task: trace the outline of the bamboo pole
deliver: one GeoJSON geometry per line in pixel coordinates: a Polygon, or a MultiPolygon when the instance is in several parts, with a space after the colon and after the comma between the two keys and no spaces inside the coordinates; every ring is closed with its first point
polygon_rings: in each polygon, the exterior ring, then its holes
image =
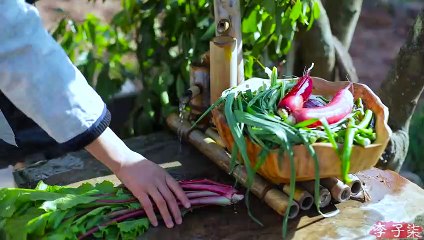
{"type": "MultiPolygon", "coordinates": [[[[196,129],[190,130],[191,127],[189,123],[185,121],[181,122],[177,114],[170,114],[167,119],[168,126],[175,132],[182,133],[182,136],[190,143],[206,156],[219,167],[227,173],[230,171],[230,157],[226,150],[217,144],[213,139],[209,138],[202,132],[196,129]]],[[[279,214],[284,215],[288,208],[289,197],[282,192],[276,189],[261,177],[256,175],[254,179],[253,184],[250,191],[260,199],[264,201],[265,203],[279,214]]],[[[244,166],[239,165],[233,171],[232,175],[235,179],[246,187],[247,179],[247,173],[244,166]]],[[[289,218],[293,218],[296,217],[299,211],[299,205],[294,201],[289,210],[289,218]]]]}
{"type": "MultiPolygon", "coordinates": [[[[320,208],[323,208],[329,205],[331,201],[331,194],[329,190],[321,185],[319,187],[319,192],[320,208]]],[[[299,185],[312,195],[314,196],[315,192],[315,181],[302,181],[304,182],[299,182],[299,185]]]]}
{"type": "Polygon", "coordinates": [[[347,183],[351,190],[351,197],[357,196],[362,190],[362,184],[360,180],[357,176],[353,174],[349,174],[348,176],[352,181],[349,183],[347,183]]]}
{"type": "MultiPolygon", "coordinates": [[[[273,188],[271,184],[261,177],[257,175],[254,180],[251,190],[255,195],[266,203],[280,215],[284,215],[288,209],[289,197],[281,191],[275,188],[273,188]]],[[[233,172],[233,176],[238,180],[236,181],[242,182],[244,186],[246,186],[247,178],[247,172],[244,166],[238,165],[233,172]]],[[[290,208],[289,213],[289,219],[295,218],[298,215],[300,207],[298,203],[294,202],[290,208]]],[[[228,161],[230,160],[228,157],[228,161]]],[[[228,171],[229,169],[224,171],[228,171]]]]}
{"type": "MultiPolygon", "coordinates": [[[[296,186],[294,196],[295,201],[299,204],[300,209],[304,210],[308,210],[313,206],[314,200],[313,196],[308,192],[296,186]]],[[[290,193],[290,186],[289,184],[285,184],[282,188],[284,193],[286,193],[288,196],[290,193]]]]}
{"type": "Polygon", "coordinates": [[[237,48],[236,50],[237,43],[237,39],[227,36],[220,36],[214,38],[210,43],[210,104],[214,103],[222,94],[223,91],[231,87],[237,86],[237,48]]]}
{"type": "Polygon", "coordinates": [[[197,65],[192,64],[190,67],[190,85],[191,87],[195,86],[201,91],[196,95],[193,94],[189,105],[193,108],[192,113],[196,115],[200,115],[209,107],[210,103],[210,81],[209,66],[197,65]]]}
{"type": "Polygon", "coordinates": [[[244,81],[244,71],[242,43],[241,21],[240,0],[214,0],[214,15],[216,30],[216,36],[229,36],[233,38],[237,39],[237,48],[236,52],[237,56],[237,83],[239,84],[244,81]]]}
{"type": "Polygon", "coordinates": [[[346,201],[350,198],[351,192],[351,190],[349,186],[343,183],[343,182],[336,178],[332,177],[333,178],[329,178],[321,179],[320,181],[324,187],[328,188],[330,190],[332,198],[336,201],[338,202],[342,202],[346,201]]]}
{"type": "Polygon", "coordinates": [[[205,132],[206,136],[210,137],[211,138],[219,145],[224,148],[225,148],[225,145],[221,138],[217,132],[217,131],[209,127],[205,132]]]}

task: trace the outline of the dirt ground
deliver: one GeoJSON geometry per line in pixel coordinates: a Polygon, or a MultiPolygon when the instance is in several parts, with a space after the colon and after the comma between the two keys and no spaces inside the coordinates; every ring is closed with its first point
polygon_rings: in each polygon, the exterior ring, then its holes
{"type": "MultiPolygon", "coordinates": [[[[404,42],[408,31],[420,9],[424,8],[424,1],[420,0],[410,0],[403,3],[399,0],[364,0],[364,4],[360,18],[355,32],[350,51],[361,82],[366,84],[375,91],[378,88],[381,82],[386,76],[400,48],[404,42]]],[[[107,0],[103,3],[98,0],[94,2],[71,0],[49,1],[41,0],[36,5],[47,28],[53,27],[63,16],[67,15],[78,21],[82,21],[88,13],[94,14],[102,19],[108,21],[112,17],[114,13],[120,10],[120,0],[107,0]]]]}

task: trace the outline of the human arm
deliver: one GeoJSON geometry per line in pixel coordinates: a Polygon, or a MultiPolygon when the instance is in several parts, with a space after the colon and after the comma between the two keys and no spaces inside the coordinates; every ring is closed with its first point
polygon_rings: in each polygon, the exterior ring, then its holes
{"type": "Polygon", "coordinates": [[[122,181],[140,200],[152,223],[155,224],[156,219],[152,214],[150,201],[147,196],[152,196],[158,206],[167,226],[171,226],[167,205],[169,205],[178,223],[179,214],[175,209],[176,201],[168,194],[172,189],[182,203],[186,203],[181,189],[175,186],[176,182],[162,169],[139,154],[132,151],[109,129],[110,115],[102,99],[87,82],[80,72],[72,63],[63,50],[46,31],[43,26],[37,10],[22,0],[0,0],[0,31],[0,89],[4,94],[14,105],[43,129],[67,151],[75,151],[85,147],[95,157],[111,169],[122,181]]]}
{"type": "Polygon", "coordinates": [[[169,208],[177,224],[181,224],[181,214],[174,194],[185,208],[189,208],[190,204],[185,194],[177,182],[165,171],[156,164],[150,161],[141,155],[130,150],[119,137],[118,138],[108,127],[97,139],[86,147],[86,150],[112,170],[117,176],[133,193],[139,200],[145,210],[147,215],[154,226],[158,225],[149,196],[152,198],[158,207],[161,214],[167,227],[172,227],[173,223],[168,208],[169,208]]]}

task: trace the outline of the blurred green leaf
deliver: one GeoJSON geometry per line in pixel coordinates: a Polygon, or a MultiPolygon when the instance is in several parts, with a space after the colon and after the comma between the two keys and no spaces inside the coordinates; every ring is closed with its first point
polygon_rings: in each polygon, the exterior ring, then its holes
{"type": "MultiPolygon", "coordinates": [[[[178,99],[188,86],[190,64],[200,61],[203,54],[209,50],[209,42],[215,35],[215,25],[213,17],[213,0],[190,1],[186,0],[167,0],[163,1],[151,0],[121,0],[121,10],[111,17],[110,23],[104,22],[92,14],[86,16],[84,22],[75,22],[68,18],[62,19],[51,34],[61,45],[70,58],[82,72],[90,84],[96,83],[95,88],[104,99],[108,99],[118,92],[126,79],[141,81],[143,97],[136,101],[136,105],[132,115],[134,119],[129,127],[134,134],[150,132],[163,122],[163,118],[178,105],[178,99]],[[134,127],[140,123],[148,128],[134,127]]],[[[250,0],[241,2],[243,47],[245,59],[245,77],[260,76],[264,74],[262,69],[254,64],[256,58],[268,65],[278,65],[288,51],[297,29],[297,24],[310,26],[319,15],[319,6],[315,0],[291,0],[275,1],[250,0]]]]}
{"type": "Polygon", "coordinates": [[[186,89],[184,82],[180,76],[177,77],[176,86],[176,93],[178,98],[181,98],[183,95],[186,89]]]}
{"type": "Polygon", "coordinates": [[[273,14],[275,12],[276,2],[275,0],[265,0],[267,1],[263,1],[263,6],[265,10],[269,13],[273,14]]]}
{"type": "Polygon", "coordinates": [[[256,32],[258,28],[257,23],[258,25],[258,12],[259,11],[255,10],[250,13],[250,14],[246,19],[242,20],[242,31],[245,33],[252,33],[256,32]]]}
{"type": "Polygon", "coordinates": [[[245,60],[245,78],[247,79],[252,77],[253,75],[253,68],[254,60],[253,56],[250,55],[249,54],[245,60]]]}
{"type": "Polygon", "coordinates": [[[302,9],[302,4],[300,0],[297,0],[290,13],[290,18],[295,21],[296,20],[300,17],[302,9]]]}

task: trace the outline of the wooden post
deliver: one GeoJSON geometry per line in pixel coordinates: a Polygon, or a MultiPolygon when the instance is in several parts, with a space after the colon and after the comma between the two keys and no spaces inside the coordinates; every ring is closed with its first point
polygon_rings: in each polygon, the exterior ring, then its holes
{"type": "Polygon", "coordinates": [[[231,87],[237,86],[237,45],[237,41],[235,38],[227,36],[218,36],[213,39],[210,43],[210,104],[212,104],[221,96],[223,91],[231,87]]]}
{"type": "Polygon", "coordinates": [[[241,23],[240,10],[240,0],[214,0],[214,16],[216,28],[216,36],[229,36],[237,39],[237,83],[239,84],[244,81],[244,71],[242,43],[241,23]]]}

